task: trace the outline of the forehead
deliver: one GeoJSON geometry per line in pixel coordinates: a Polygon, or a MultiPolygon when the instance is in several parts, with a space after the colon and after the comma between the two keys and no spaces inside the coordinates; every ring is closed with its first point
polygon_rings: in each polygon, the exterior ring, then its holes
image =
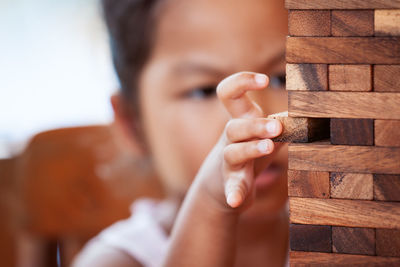
{"type": "Polygon", "coordinates": [[[265,65],[265,62],[283,51],[287,30],[287,14],[282,0],[170,0],[164,2],[160,9],[159,24],[157,28],[155,46],[153,52],[154,57],[176,59],[193,58],[215,64],[231,72],[239,71],[245,69],[250,70],[257,66],[265,65]]]}

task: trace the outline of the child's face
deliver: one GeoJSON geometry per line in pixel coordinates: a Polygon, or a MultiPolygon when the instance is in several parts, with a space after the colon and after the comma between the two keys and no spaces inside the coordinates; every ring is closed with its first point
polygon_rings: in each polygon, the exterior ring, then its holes
{"type": "MultiPolygon", "coordinates": [[[[283,0],[249,0],[243,1],[221,0],[168,0],[161,10],[153,53],[143,71],[139,86],[139,100],[141,104],[141,123],[155,167],[167,188],[175,193],[183,194],[191,183],[203,161],[220,136],[229,118],[228,114],[211,89],[215,87],[225,77],[238,71],[255,71],[278,77],[284,75],[284,53],[287,23],[287,14],[283,6],[283,0]]],[[[287,110],[287,96],[284,88],[276,89],[270,88],[251,96],[263,107],[266,114],[287,110]]]]}

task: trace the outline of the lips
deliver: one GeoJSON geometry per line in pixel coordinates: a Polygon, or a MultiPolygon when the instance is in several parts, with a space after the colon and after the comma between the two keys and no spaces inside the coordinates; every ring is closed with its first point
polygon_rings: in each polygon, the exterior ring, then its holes
{"type": "Polygon", "coordinates": [[[255,177],[255,186],[257,190],[261,190],[267,188],[277,180],[282,174],[282,169],[279,165],[272,163],[255,177]]]}

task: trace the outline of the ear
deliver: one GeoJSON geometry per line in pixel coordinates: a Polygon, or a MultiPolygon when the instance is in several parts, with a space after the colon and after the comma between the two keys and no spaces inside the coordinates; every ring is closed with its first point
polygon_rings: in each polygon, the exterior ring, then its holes
{"type": "Polygon", "coordinates": [[[113,124],[116,130],[117,137],[119,138],[122,144],[122,147],[128,148],[131,152],[142,155],[145,153],[143,145],[139,137],[138,127],[138,123],[137,119],[133,113],[132,109],[128,106],[122,97],[121,93],[115,93],[110,97],[112,107],[114,112],[114,120],[113,124]]]}

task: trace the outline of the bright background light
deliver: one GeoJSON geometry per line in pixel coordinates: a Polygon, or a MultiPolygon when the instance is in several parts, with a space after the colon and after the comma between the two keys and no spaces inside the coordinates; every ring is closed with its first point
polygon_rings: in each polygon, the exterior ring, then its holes
{"type": "Polygon", "coordinates": [[[99,0],[0,0],[0,7],[0,157],[7,157],[19,151],[30,137],[36,133],[53,128],[93,124],[106,123],[112,119],[112,113],[108,98],[117,87],[117,83],[112,67],[106,31],[101,16],[99,0]]]}

